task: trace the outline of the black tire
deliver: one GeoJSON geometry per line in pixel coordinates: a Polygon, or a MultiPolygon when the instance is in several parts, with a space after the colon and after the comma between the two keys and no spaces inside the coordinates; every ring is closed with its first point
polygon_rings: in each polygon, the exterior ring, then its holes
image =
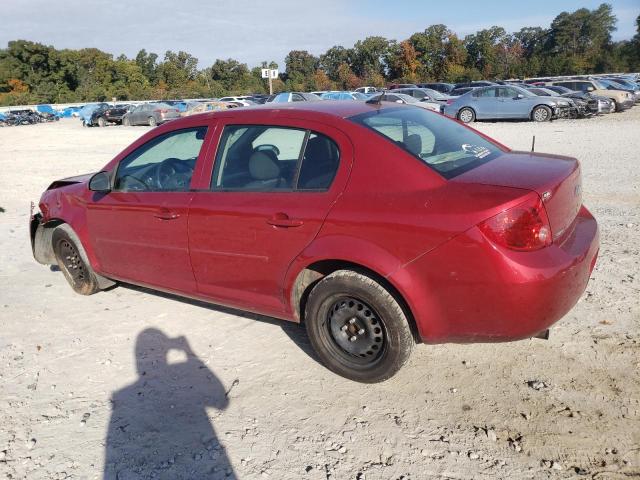
{"type": "Polygon", "coordinates": [[[151,127],[155,127],[157,126],[157,122],[154,116],[150,116],[148,120],[149,122],[149,126],[151,127]]]}
{"type": "Polygon", "coordinates": [[[618,112],[622,111],[622,110],[619,105],[617,101],[613,100],[612,99],[614,106],[614,112],[618,112]]]}
{"type": "Polygon", "coordinates": [[[128,116],[124,116],[122,120],[122,125],[125,126],[129,126],[131,125],[130,120],[128,116]]]}
{"type": "Polygon", "coordinates": [[[406,316],[402,308],[393,295],[377,282],[368,276],[351,270],[338,270],[319,281],[310,293],[306,304],[304,321],[311,344],[323,364],[335,373],[352,380],[365,383],[374,383],[386,380],[393,376],[408,360],[415,342],[406,316]]]}
{"type": "Polygon", "coordinates": [[[468,107],[464,107],[458,112],[457,116],[458,120],[466,124],[474,122],[476,118],[474,110],[468,107]]]}
{"type": "Polygon", "coordinates": [[[534,108],[531,114],[531,119],[536,122],[541,122],[550,121],[552,117],[552,110],[548,107],[543,105],[539,105],[534,108]]]}
{"type": "Polygon", "coordinates": [[[107,122],[105,118],[103,117],[99,117],[97,121],[97,125],[100,127],[105,127],[107,124],[107,122]]]}
{"type": "Polygon", "coordinates": [[[98,278],[89,263],[83,248],[75,234],[68,225],[61,225],[55,229],[52,235],[52,240],[53,250],[59,267],[69,284],[76,293],[83,295],[90,295],[96,293],[100,290],[98,278]]]}

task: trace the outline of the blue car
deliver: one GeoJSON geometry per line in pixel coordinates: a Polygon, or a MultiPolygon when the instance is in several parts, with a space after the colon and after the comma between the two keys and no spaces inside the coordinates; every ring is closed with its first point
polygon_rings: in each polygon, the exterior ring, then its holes
{"type": "Polygon", "coordinates": [[[53,115],[59,118],[62,116],[60,112],[52,108],[52,106],[48,104],[42,104],[36,106],[36,111],[42,113],[47,113],[45,114],[53,115]]]}
{"type": "Polygon", "coordinates": [[[526,119],[541,122],[567,116],[570,109],[570,104],[569,100],[552,97],[538,96],[523,88],[515,86],[494,85],[486,87],[479,87],[452,99],[447,100],[443,113],[464,123],[470,123],[476,120],[514,119],[526,119]]]}

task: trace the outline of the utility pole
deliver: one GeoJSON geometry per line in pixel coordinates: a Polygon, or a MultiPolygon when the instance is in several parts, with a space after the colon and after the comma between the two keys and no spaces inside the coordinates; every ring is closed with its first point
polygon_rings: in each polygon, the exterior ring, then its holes
{"type": "Polygon", "coordinates": [[[272,95],[273,93],[273,89],[272,80],[276,78],[278,78],[278,70],[276,69],[272,69],[264,68],[262,69],[261,70],[261,74],[262,78],[266,78],[268,79],[269,89],[269,94],[272,95]]]}

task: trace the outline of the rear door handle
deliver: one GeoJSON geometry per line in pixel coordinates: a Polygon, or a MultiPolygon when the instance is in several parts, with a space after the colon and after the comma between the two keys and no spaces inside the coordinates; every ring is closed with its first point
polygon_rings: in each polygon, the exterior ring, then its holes
{"type": "Polygon", "coordinates": [[[174,211],[167,208],[162,208],[155,212],[154,215],[155,217],[162,220],[173,220],[179,218],[180,215],[174,211]]]}
{"type": "Polygon", "coordinates": [[[286,228],[297,227],[302,226],[304,222],[302,220],[290,218],[288,215],[282,212],[280,212],[275,214],[269,219],[267,221],[268,224],[273,226],[286,228]]]}

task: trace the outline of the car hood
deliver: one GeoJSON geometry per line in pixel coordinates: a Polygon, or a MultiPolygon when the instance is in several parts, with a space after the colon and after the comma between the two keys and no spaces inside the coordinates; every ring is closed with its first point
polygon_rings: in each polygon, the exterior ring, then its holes
{"type": "Polygon", "coordinates": [[[86,174],[75,176],[65,178],[54,181],[46,190],[51,190],[63,187],[80,183],[87,183],[90,179],[95,173],[86,174]]]}

